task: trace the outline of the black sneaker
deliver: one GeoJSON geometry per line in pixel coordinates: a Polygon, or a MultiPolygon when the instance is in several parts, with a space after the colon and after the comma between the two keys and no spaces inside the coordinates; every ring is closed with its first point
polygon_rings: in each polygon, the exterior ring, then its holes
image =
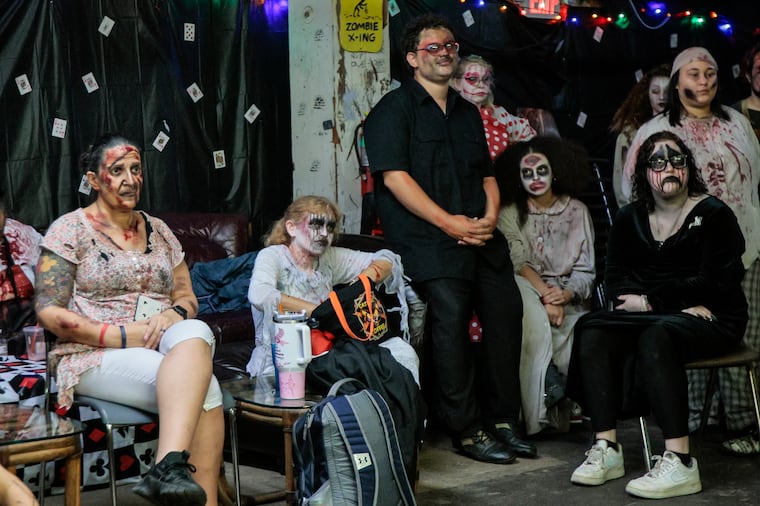
{"type": "Polygon", "coordinates": [[[491,438],[488,434],[481,430],[479,430],[471,436],[464,437],[457,441],[459,450],[465,455],[476,460],[492,463],[503,464],[509,464],[515,461],[516,455],[509,447],[491,438]]]}
{"type": "Polygon", "coordinates": [[[157,505],[164,506],[202,506],[206,504],[206,493],[192,478],[190,473],[196,471],[195,466],[187,462],[191,454],[187,451],[179,452],[175,451],[167,454],[159,463],[154,465],[138,484],[133,488],[133,492],[157,505]]]}

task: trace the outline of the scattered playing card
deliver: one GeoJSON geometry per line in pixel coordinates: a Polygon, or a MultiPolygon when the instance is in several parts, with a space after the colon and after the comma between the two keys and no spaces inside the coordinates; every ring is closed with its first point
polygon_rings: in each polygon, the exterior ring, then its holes
{"type": "Polygon", "coordinates": [[[81,193],[85,195],[89,195],[91,192],[91,186],[88,181],[86,175],[83,175],[81,179],[79,189],[78,188],[79,193],[81,193]]]}
{"type": "Polygon", "coordinates": [[[670,35],[670,47],[673,48],[677,48],[678,46],[678,34],[676,33],[674,33],[670,35]]]}
{"type": "Polygon", "coordinates": [[[195,30],[196,28],[194,23],[184,23],[184,41],[195,41],[195,30]]]}
{"type": "Polygon", "coordinates": [[[472,26],[475,22],[474,18],[471,11],[468,8],[462,15],[464,21],[466,26],[468,27],[472,26]]]}
{"type": "Polygon", "coordinates": [[[170,138],[164,131],[160,131],[157,135],[152,144],[158,151],[163,151],[167,144],[170,138]]]}
{"type": "Polygon", "coordinates": [[[109,36],[115,24],[115,21],[107,16],[104,16],[99,27],[98,31],[102,34],[107,37],[109,36]]]}
{"type": "Polygon", "coordinates": [[[213,151],[214,168],[218,169],[226,167],[226,163],[225,154],[224,150],[213,151]]]}
{"type": "Polygon", "coordinates": [[[600,42],[603,36],[604,32],[604,30],[600,27],[596,27],[595,32],[594,30],[593,38],[596,42],[600,42]]]}
{"type": "Polygon", "coordinates": [[[15,81],[20,94],[20,95],[24,95],[31,92],[32,88],[30,83],[26,74],[22,74],[15,78],[15,81]]]}
{"type": "Polygon", "coordinates": [[[88,92],[91,93],[97,90],[99,86],[92,72],[82,76],[82,80],[88,92]]]}
{"type": "Polygon", "coordinates": [[[55,118],[53,124],[51,135],[55,137],[61,138],[63,139],[65,137],[67,124],[67,120],[59,118],[55,118]]]}
{"type": "Polygon", "coordinates": [[[643,72],[641,69],[637,69],[635,73],[635,78],[636,82],[639,82],[643,77],[643,72]]]}
{"type": "Polygon", "coordinates": [[[732,66],[732,74],[735,79],[739,77],[741,72],[740,66],[737,64],[736,64],[732,66]]]}
{"type": "Polygon", "coordinates": [[[584,127],[587,120],[587,114],[584,112],[580,112],[577,119],[576,123],[579,127],[583,128],[584,127]]]}
{"type": "Polygon", "coordinates": [[[197,84],[193,83],[192,85],[188,87],[186,91],[190,96],[193,101],[194,102],[198,102],[204,96],[201,90],[197,84]]]}
{"type": "Polygon", "coordinates": [[[400,12],[400,10],[396,2],[396,0],[388,0],[388,12],[390,15],[392,17],[396,15],[400,12]]]}
{"type": "Polygon", "coordinates": [[[248,109],[244,115],[245,119],[250,123],[253,123],[254,121],[260,113],[260,111],[256,105],[254,104],[248,109]]]}

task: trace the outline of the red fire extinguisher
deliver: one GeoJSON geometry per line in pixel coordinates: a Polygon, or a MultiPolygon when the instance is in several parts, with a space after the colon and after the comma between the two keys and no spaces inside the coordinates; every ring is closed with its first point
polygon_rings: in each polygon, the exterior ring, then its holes
{"type": "Polygon", "coordinates": [[[370,171],[369,162],[366,151],[363,130],[364,123],[362,121],[357,127],[355,131],[355,150],[359,167],[359,173],[361,188],[362,205],[361,228],[360,233],[378,236],[383,235],[382,229],[379,218],[376,213],[374,195],[374,181],[370,171]]]}

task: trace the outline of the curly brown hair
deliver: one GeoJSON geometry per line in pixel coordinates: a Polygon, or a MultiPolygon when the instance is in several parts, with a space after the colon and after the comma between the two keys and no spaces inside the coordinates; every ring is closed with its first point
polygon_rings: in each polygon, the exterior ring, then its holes
{"type": "Polygon", "coordinates": [[[627,127],[631,127],[637,129],[654,115],[649,98],[649,87],[653,79],[657,77],[663,77],[669,80],[671,67],[670,64],[661,64],[649,70],[631,89],[626,98],[614,114],[610,128],[612,132],[620,133],[627,127]]]}
{"type": "Polygon", "coordinates": [[[553,177],[552,186],[552,191],[556,196],[567,195],[577,198],[583,191],[587,189],[592,180],[592,175],[587,152],[584,147],[568,140],[551,136],[538,136],[524,142],[519,142],[511,145],[495,160],[495,174],[501,197],[502,205],[517,204],[520,225],[524,224],[526,219],[528,206],[527,202],[529,197],[522,184],[520,173],[520,162],[524,156],[530,153],[539,153],[545,156],[551,165],[553,177]]]}

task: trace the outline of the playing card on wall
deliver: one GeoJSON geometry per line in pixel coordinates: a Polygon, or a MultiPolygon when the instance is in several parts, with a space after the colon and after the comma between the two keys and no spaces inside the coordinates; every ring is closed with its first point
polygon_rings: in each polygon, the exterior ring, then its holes
{"type": "Polygon", "coordinates": [[[82,80],[88,93],[91,93],[97,90],[99,86],[92,72],[82,76],[82,80]]]}
{"type": "Polygon", "coordinates": [[[204,96],[201,90],[197,84],[193,83],[192,85],[188,87],[186,91],[190,96],[193,101],[194,102],[198,102],[204,96]]]}
{"type": "Polygon", "coordinates": [[[168,142],[170,138],[164,131],[160,131],[157,135],[152,144],[158,151],[163,151],[168,142]]]}
{"type": "Polygon", "coordinates": [[[59,118],[55,118],[53,124],[51,135],[60,138],[64,138],[66,133],[67,121],[63,119],[59,118]]]}
{"type": "Polygon", "coordinates": [[[195,24],[193,23],[184,23],[184,41],[195,41],[195,24]]]}
{"type": "Polygon", "coordinates": [[[244,115],[245,119],[250,123],[253,123],[256,118],[260,113],[260,111],[256,105],[254,104],[248,109],[244,115]]]}
{"type": "Polygon", "coordinates": [[[89,195],[91,192],[92,187],[91,186],[88,181],[86,175],[83,175],[81,179],[79,188],[78,189],[79,193],[81,193],[85,195],[89,195]]]}
{"type": "Polygon", "coordinates": [[[31,85],[26,74],[22,74],[15,78],[15,81],[20,94],[20,95],[24,95],[32,91],[31,85]]]}
{"type": "Polygon", "coordinates": [[[104,16],[99,27],[98,31],[102,34],[107,37],[109,36],[115,24],[115,21],[107,16],[104,16]]]}
{"type": "Polygon", "coordinates": [[[226,163],[225,154],[224,150],[213,151],[214,168],[218,169],[226,167],[226,163]]]}

